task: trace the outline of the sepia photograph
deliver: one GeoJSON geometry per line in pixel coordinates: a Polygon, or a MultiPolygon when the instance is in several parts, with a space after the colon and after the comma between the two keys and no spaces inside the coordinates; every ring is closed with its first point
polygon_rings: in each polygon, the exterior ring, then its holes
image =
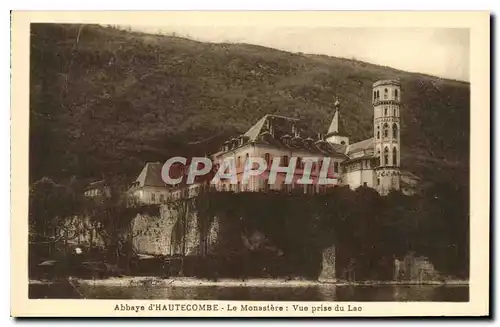
{"type": "MultiPolygon", "coordinates": [[[[144,13],[141,20],[114,19],[79,22],[37,20],[26,24],[27,88],[17,95],[25,99],[24,132],[27,138],[24,206],[27,216],[12,218],[25,225],[22,240],[27,252],[23,283],[29,300],[108,300],[110,316],[124,312],[196,314],[217,311],[219,315],[271,313],[291,314],[354,315],[371,302],[398,303],[428,303],[432,306],[470,304],[473,263],[471,220],[484,224],[474,242],[481,242],[481,252],[489,249],[488,217],[471,217],[472,154],[483,146],[489,162],[489,138],[472,137],[472,112],[489,125],[489,108],[474,109],[471,98],[474,35],[466,24],[424,24],[411,26],[314,24],[314,14],[308,24],[274,24],[215,22],[150,19],[144,13]],[[146,304],[132,305],[132,300],[152,300],[146,304]]],[[[489,16],[484,13],[474,20],[485,23],[489,34],[489,16]]],[[[481,276],[490,276],[486,254],[481,276]]],[[[479,76],[488,87],[489,75],[479,76]]],[[[488,184],[475,189],[488,193],[488,184]]]]}

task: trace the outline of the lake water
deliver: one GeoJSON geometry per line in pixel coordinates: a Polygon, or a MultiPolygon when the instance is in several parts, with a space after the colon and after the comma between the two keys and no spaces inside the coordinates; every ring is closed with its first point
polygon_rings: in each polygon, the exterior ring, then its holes
{"type": "Polygon", "coordinates": [[[469,298],[469,289],[468,285],[338,285],[320,285],[293,287],[284,286],[277,287],[229,286],[163,286],[159,287],[151,286],[133,286],[81,285],[76,288],[67,283],[59,284],[33,284],[29,286],[29,298],[63,298],[112,299],[155,299],[190,300],[242,300],[265,301],[425,301],[448,302],[467,302],[469,298]]]}

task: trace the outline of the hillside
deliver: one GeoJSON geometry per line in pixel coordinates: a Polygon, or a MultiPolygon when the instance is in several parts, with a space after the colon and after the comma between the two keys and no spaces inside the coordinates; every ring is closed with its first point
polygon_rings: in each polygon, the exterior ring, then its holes
{"type": "Polygon", "coordinates": [[[317,55],[295,54],[248,44],[209,44],[176,37],[144,34],[91,25],[31,24],[30,136],[30,181],[46,176],[60,179],[75,175],[89,179],[118,174],[133,180],[147,160],[163,160],[172,155],[210,152],[228,135],[244,131],[265,114],[270,113],[300,118],[319,131],[326,132],[333,114],[332,104],[337,94],[342,104],[341,117],[354,142],[372,135],[371,84],[379,79],[400,78],[403,96],[401,139],[403,167],[426,180],[447,179],[468,184],[469,128],[469,84],[401,71],[357,61],[317,55]]]}

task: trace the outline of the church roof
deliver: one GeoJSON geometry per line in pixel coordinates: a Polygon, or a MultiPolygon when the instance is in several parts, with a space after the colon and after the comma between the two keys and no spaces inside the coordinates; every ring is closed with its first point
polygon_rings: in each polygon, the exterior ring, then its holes
{"type": "Polygon", "coordinates": [[[323,140],[322,136],[311,129],[298,119],[294,118],[267,114],[256,123],[245,133],[237,139],[241,138],[243,142],[236,144],[243,145],[252,142],[271,145],[280,148],[316,153],[320,153],[326,155],[340,155],[344,156],[345,150],[345,146],[332,144],[323,140]]]}
{"type": "Polygon", "coordinates": [[[347,160],[343,162],[342,163],[342,164],[346,164],[362,160],[371,159],[376,158],[371,154],[366,154],[359,157],[355,157],[347,160]]]}
{"type": "Polygon", "coordinates": [[[86,188],[86,190],[96,189],[103,188],[107,186],[108,186],[105,180],[98,180],[100,181],[95,181],[88,184],[86,188]]]}
{"type": "Polygon", "coordinates": [[[251,141],[255,141],[260,133],[261,130],[269,115],[266,115],[262,118],[247,131],[244,135],[245,136],[247,136],[251,141]]]}
{"type": "Polygon", "coordinates": [[[347,151],[348,154],[357,152],[362,151],[374,149],[374,138],[372,137],[373,138],[366,139],[359,142],[355,143],[349,145],[347,151]]]}
{"type": "Polygon", "coordinates": [[[150,186],[157,187],[165,187],[166,185],[162,179],[161,175],[162,165],[160,162],[148,162],[146,164],[134,183],[135,186],[140,187],[150,186]]]}

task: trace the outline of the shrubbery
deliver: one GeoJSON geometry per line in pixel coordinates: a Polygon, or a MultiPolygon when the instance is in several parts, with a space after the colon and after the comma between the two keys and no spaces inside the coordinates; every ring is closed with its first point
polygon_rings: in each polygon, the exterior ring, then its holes
{"type": "MultiPolygon", "coordinates": [[[[274,248],[282,252],[283,266],[271,270],[261,261],[260,267],[270,273],[296,275],[316,279],[321,270],[322,250],[334,244],[337,249],[337,271],[341,272],[348,265],[350,260],[355,259],[357,279],[387,280],[393,277],[393,258],[400,258],[410,251],[428,258],[441,273],[458,277],[468,277],[468,233],[469,229],[468,194],[448,185],[440,185],[428,190],[426,196],[410,197],[396,191],[385,197],[381,196],[373,189],[361,187],[354,192],[347,187],[333,188],[325,194],[314,195],[274,193],[205,193],[195,200],[200,221],[218,216],[222,227],[219,238],[223,240],[218,253],[230,257],[241,248],[241,235],[255,231],[262,232],[267,238],[267,257],[276,257],[276,251],[268,250],[274,248]]],[[[248,273],[258,271],[259,260],[249,263],[248,273]]],[[[239,253],[251,260],[253,254],[239,253]]]]}

